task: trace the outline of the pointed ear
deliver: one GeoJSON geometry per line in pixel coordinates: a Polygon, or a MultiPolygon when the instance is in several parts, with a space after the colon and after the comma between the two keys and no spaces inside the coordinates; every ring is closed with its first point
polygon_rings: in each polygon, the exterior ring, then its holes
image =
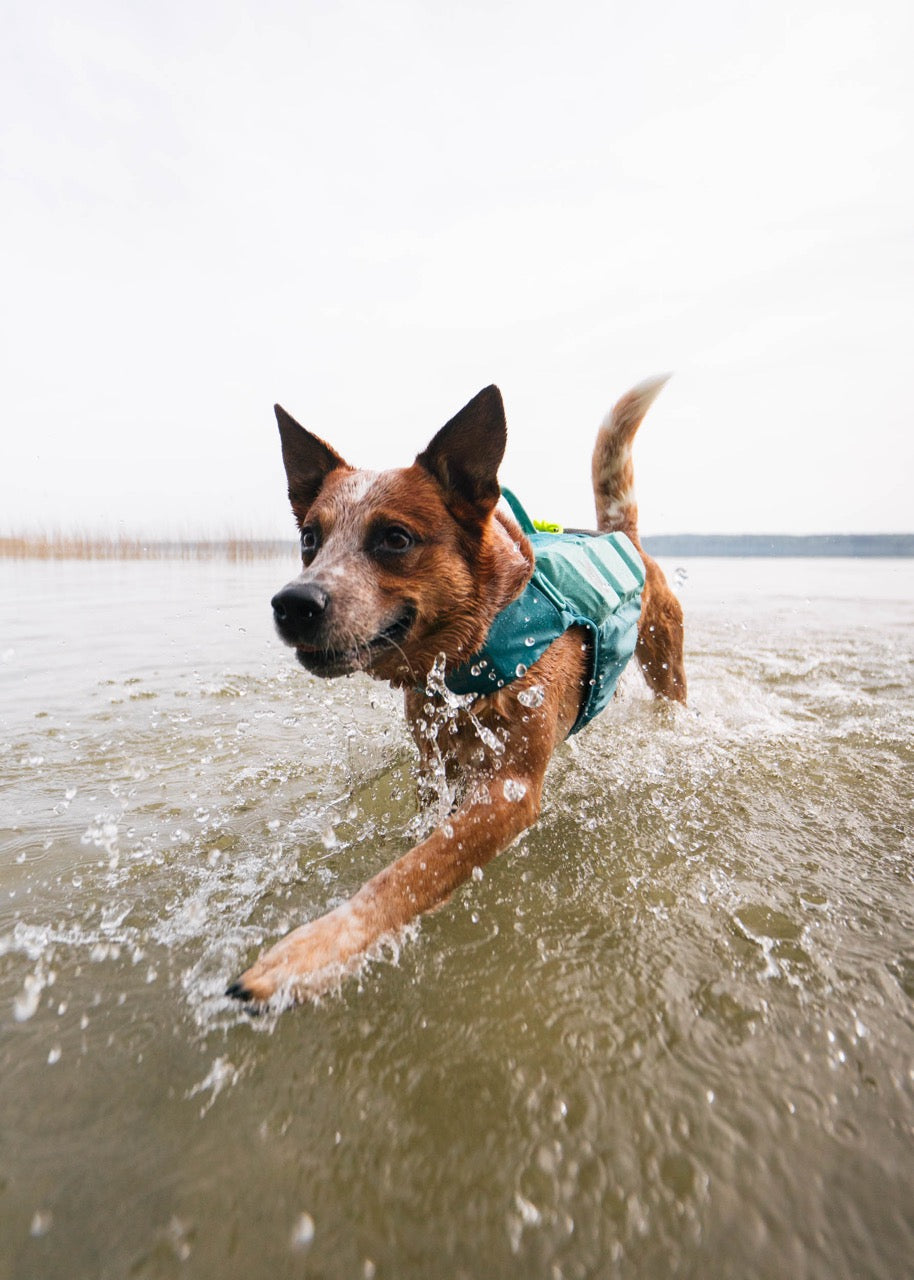
{"type": "Polygon", "coordinates": [[[500,491],[497,474],[505,449],[507,434],[503,402],[499,389],[493,385],[482,390],[437,433],[424,451],[417,456],[416,463],[425,469],[440,484],[456,516],[481,521],[492,512],[499,499],[500,491]]]}
{"type": "Polygon", "coordinates": [[[351,469],[345,461],[328,445],[303,427],[278,404],[274,408],[281,438],[283,460],[287,476],[289,499],[296,513],[302,516],[312,504],[329,473],[338,468],[351,469]]]}

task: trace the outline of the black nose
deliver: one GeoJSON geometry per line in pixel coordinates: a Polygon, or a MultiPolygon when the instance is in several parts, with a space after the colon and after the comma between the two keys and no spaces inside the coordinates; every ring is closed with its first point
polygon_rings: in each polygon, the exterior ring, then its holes
{"type": "Polygon", "coordinates": [[[326,593],[318,586],[314,584],[291,583],[283,588],[273,597],[271,602],[276,623],[282,626],[284,631],[295,631],[312,628],[320,620],[326,609],[328,601],[326,593]]]}

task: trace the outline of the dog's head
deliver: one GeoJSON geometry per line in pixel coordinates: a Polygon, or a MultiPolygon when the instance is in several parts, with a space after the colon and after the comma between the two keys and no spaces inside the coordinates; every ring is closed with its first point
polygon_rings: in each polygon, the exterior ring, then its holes
{"type": "Polygon", "coordinates": [[[483,390],[438,432],[409,468],[380,472],[358,471],[276,405],[290,501],[300,531],[303,572],[276,594],[272,602],[277,630],[309,671],[327,677],[359,670],[403,686],[422,681],[441,651],[449,664],[465,662],[481,645],[495,614],[520,592],[534,567],[529,544],[513,521],[495,509],[500,493],[497,475],[507,438],[501,393],[493,385],[483,390]]]}

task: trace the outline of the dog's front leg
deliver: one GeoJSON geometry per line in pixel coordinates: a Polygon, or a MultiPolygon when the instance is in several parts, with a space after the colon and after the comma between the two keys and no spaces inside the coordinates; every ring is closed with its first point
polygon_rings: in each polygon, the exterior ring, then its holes
{"type": "MultiPolygon", "coordinates": [[[[563,637],[524,681],[475,708],[478,718],[506,739],[499,769],[491,764],[469,780],[466,800],[439,829],[365,884],[352,899],[322,917],[290,933],[268,951],[228,989],[231,996],[261,1004],[279,993],[300,999],[314,993],[384,936],[394,934],[420,914],[440,905],[479,866],[483,866],[537,820],[547,764],[557,741],[564,737],[578,712],[578,682],[549,679],[561,663],[566,669],[580,659],[580,640],[563,637]],[[544,686],[543,704],[531,709],[521,704],[517,694],[537,680],[544,686]]],[[[463,743],[467,757],[474,755],[480,745],[475,730],[468,730],[463,743]]]]}
{"type": "Polygon", "coordinates": [[[463,882],[531,825],[538,815],[542,778],[501,773],[495,778],[479,782],[468,799],[446,824],[364,885],[352,899],[314,921],[295,930],[263,954],[252,967],[228,988],[228,995],[262,1004],[278,994],[300,999],[317,992],[382,937],[395,934],[418,915],[442,903],[463,882]]]}
{"type": "Polygon", "coordinates": [[[466,799],[439,829],[365,884],[350,901],[291,933],[267,951],[229,989],[230,996],[262,1004],[280,993],[300,1000],[316,993],[380,939],[395,934],[417,916],[443,903],[472,873],[504,849],[537,820],[547,765],[557,743],[564,739],[578,715],[584,668],[580,631],[572,628],[557,640],[521,681],[474,704],[472,719],[450,744],[468,772],[466,799]],[[480,744],[480,726],[505,745],[501,759],[473,766],[480,744]]]}

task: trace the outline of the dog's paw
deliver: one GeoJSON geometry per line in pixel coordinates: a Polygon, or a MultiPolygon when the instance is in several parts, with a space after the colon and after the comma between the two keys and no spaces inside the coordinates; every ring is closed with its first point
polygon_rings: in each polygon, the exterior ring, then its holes
{"type": "Polygon", "coordinates": [[[254,1006],[261,1006],[276,1002],[298,1002],[320,994],[335,982],[353,960],[364,951],[369,941],[359,918],[349,903],[316,920],[295,930],[261,955],[254,965],[227,987],[226,995],[254,1006]]]}

